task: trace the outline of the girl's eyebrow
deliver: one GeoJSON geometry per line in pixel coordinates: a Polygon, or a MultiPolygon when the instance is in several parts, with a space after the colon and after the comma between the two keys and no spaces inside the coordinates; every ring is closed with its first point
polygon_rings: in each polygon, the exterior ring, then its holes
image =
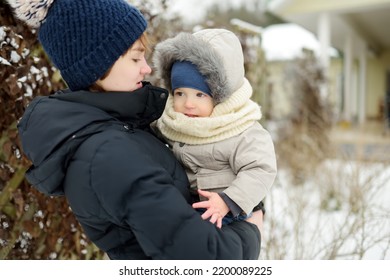
{"type": "Polygon", "coordinates": [[[131,51],[145,52],[145,48],[143,46],[139,46],[133,49],[132,47],[131,51]]]}

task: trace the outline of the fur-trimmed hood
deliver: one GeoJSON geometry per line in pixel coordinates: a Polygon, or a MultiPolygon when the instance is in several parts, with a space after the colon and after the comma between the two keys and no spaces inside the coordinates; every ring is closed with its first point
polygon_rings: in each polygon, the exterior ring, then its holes
{"type": "Polygon", "coordinates": [[[164,86],[171,92],[171,70],[172,66],[175,61],[187,61],[191,62],[197,66],[200,73],[206,77],[206,81],[212,93],[215,104],[223,102],[234,92],[242,86],[245,74],[244,67],[244,61],[242,48],[239,40],[235,34],[225,29],[205,29],[192,34],[188,33],[179,33],[176,37],[163,41],[157,45],[154,53],[153,60],[154,66],[157,73],[157,77],[162,80],[164,86]]]}

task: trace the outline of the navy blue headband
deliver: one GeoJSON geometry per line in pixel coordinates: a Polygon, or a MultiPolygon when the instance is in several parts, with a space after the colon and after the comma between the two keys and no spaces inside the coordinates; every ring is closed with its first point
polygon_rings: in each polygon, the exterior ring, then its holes
{"type": "Polygon", "coordinates": [[[190,62],[186,61],[178,61],[173,64],[171,72],[171,81],[172,91],[178,88],[190,88],[194,89],[199,90],[211,96],[212,96],[210,88],[206,82],[206,78],[199,72],[196,66],[190,62]]]}

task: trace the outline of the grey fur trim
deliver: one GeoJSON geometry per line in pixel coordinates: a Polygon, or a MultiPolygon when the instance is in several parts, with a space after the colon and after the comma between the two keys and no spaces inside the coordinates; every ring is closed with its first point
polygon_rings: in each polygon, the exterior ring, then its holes
{"type": "Polygon", "coordinates": [[[32,27],[36,28],[39,27],[44,20],[48,11],[54,0],[6,0],[9,4],[14,10],[16,17],[25,22],[32,27]]]}
{"type": "Polygon", "coordinates": [[[201,74],[206,77],[206,81],[212,93],[214,102],[216,104],[220,103],[227,99],[232,92],[229,86],[222,59],[217,52],[210,47],[206,42],[188,33],[179,33],[176,37],[163,41],[156,46],[153,58],[154,65],[158,78],[163,80],[165,87],[170,91],[172,90],[170,84],[172,64],[176,61],[189,61],[196,65],[201,74]]]}

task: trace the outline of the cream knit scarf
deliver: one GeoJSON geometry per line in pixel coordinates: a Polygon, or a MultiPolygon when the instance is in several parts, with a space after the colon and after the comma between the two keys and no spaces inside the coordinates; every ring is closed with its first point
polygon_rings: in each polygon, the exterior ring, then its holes
{"type": "Polygon", "coordinates": [[[244,84],[225,101],[216,105],[210,117],[205,117],[191,118],[184,115],[173,110],[173,100],[172,96],[169,97],[163,115],[157,122],[157,126],[160,131],[167,139],[192,145],[207,144],[223,140],[239,134],[254,124],[254,122],[261,118],[261,114],[260,107],[254,102],[250,98],[252,94],[252,88],[248,80],[244,79],[244,84]]]}

